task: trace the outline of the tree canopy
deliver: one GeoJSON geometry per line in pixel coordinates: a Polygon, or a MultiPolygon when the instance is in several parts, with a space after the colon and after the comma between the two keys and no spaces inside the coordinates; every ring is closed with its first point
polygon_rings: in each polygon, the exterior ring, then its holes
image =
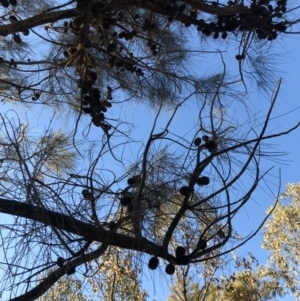
{"type": "Polygon", "coordinates": [[[177,285],[173,285],[168,301],[222,301],[220,300],[229,301],[258,301],[277,300],[276,296],[282,299],[284,292],[284,288],[274,279],[272,280],[267,277],[261,277],[260,274],[249,269],[246,269],[242,272],[234,273],[228,278],[225,277],[217,283],[213,280],[200,288],[198,283],[193,283],[185,289],[182,289],[182,283],[177,282],[177,285]]]}
{"type": "MultiPolygon", "coordinates": [[[[234,227],[233,219],[247,203],[258,186],[265,181],[272,166],[262,169],[261,164],[274,156],[269,146],[273,139],[291,132],[299,127],[299,123],[278,132],[269,132],[269,125],[281,86],[281,79],[277,79],[271,48],[279,37],[299,32],[298,5],[289,1],[218,1],[186,0],[182,1],[130,0],[103,1],[95,0],[51,1],[1,0],[0,44],[1,100],[12,108],[1,115],[0,151],[1,155],[0,212],[5,214],[1,243],[3,272],[0,291],[8,293],[10,300],[35,300],[43,295],[65,275],[80,274],[89,279],[102,272],[111,290],[114,276],[101,270],[110,256],[141,267],[158,268],[170,275],[182,266],[214,265],[221,257],[242,245],[257,232],[242,238],[234,227]],[[269,107],[262,120],[251,100],[249,91],[251,82],[270,98],[269,107]],[[16,110],[17,106],[24,108],[26,113],[33,111],[35,115],[47,113],[47,125],[35,133],[16,110]],[[152,109],[149,120],[140,120],[143,132],[137,137],[139,111],[146,105],[152,109]],[[221,68],[209,75],[205,69],[208,58],[216,60],[221,68]],[[236,68],[231,73],[226,55],[229,47],[237,49],[233,57],[236,68]],[[129,113],[132,104],[138,108],[133,118],[129,113]],[[244,118],[234,115],[237,106],[244,118]]],[[[137,270],[131,282],[130,296],[146,297],[138,287],[138,274],[137,270]]],[[[123,299],[126,292],[120,290],[117,297],[123,299]]],[[[122,271],[124,278],[129,277],[129,272],[122,271]]]]}
{"type": "Polygon", "coordinates": [[[299,290],[299,231],[300,209],[299,211],[300,191],[300,183],[288,184],[285,191],[281,196],[280,202],[276,207],[270,219],[266,223],[263,228],[264,237],[263,248],[267,250],[269,254],[269,266],[261,271],[264,273],[270,277],[278,279],[286,290],[294,294],[298,299],[300,295],[299,290]]]}

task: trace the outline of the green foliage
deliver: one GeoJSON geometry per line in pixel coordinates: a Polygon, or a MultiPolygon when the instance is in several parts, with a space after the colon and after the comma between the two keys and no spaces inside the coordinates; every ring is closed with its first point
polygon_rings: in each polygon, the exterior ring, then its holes
{"type": "Polygon", "coordinates": [[[141,301],[146,301],[148,294],[142,287],[139,277],[140,277],[141,269],[133,263],[132,252],[121,251],[115,248],[110,250],[110,252],[104,255],[101,260],[98,271],[92,277],[88,277],[87,279],[94,293],[95,297],[100,300],[107,301],[113,300],[114,301],[130,300],[141,301]]]}
{"type": "Polygon", "coordinates": [[[245,270],[245,271],[232,274],[229,278],[225,278],[220,282],[209,282],[199,288],[199,283],[190,283],[193,279],[187,281],[187,279],[176,280],[176,284],[172,286],[171,293],[167,301],[243,301],[259,301],[276,300],[277,297],[282,298],[284,291],[280,283],[273,280],[265,276],[263,278],[259,271],[253,272],[250,270],[245,270]],[[182,283],[188,284],[183,289],[182,283]]]}
{"type": "MultiPolygon", "coordinates": [[[[287,290],[291,291],[298,299],[300,295],[299,277],[298,276],[300,272],[299,268],[300,262],[300,244],[299,240],[300,230],[300,183],[295,184],[289,184],[286,186],[286,190],[281,196],[280,202],[277,205],[271,216],[265,224],[263,230],[264,236],[264,240],[262,244],[263,248],[267,250],[269,255],[269,267],[263,270],[267,275],[281,282],[287,290]]],[[[269,211],[273,209],[270,208],[269,211]]]]}
{"type": "Polygon", "coordinates": [[[47,168],[46,173],[51,171],[58,174],[62,174],[68,172],[74,171],[75,170],[77,154],[73,149],[73,146],[71,142],[71,137],[66,135],[67,134],[60,131],[48,134],[40,138],[40,139],[37,143],[37,148],[36,152],[38,152],[44,162],[39,163],[47,168]]]}
{"type": "Polygon", "coordinates": [[[281,300],[286,294],[285,286],[280,279],[273,276],[268,266],[260,265],[250,252],[248,258],[234,256],[234,270],[235,272],[228,274],[228,270],[232,269],[232,259],[225,261],[225,257],[214,262],[203,264],[203,272],[199,271],[199,267],[183,267],[177,271],[174,283],[171,288],[171,292],[168,301],[258,301],[270,301],[281,300]]]}
{"type": "Polygon", "coordinates": [[[51,300],[62,301],[90,301],[92,300],[91,296],[89,299],[83,292],[83,283],[79,280],[72,277],[65,277],[61,279],[55,284],[55,285],[48,290],[46,294],[39,298],[38,301],[47,301],[51,300]]]}

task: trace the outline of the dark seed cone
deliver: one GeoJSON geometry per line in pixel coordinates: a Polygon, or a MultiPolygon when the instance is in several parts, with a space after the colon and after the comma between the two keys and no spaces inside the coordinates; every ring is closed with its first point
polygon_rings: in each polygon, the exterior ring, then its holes
{"type": "Polygon", "coordinates": [[[158,267],[159,261],[157,257],[155,256],[156,257],[152,257],[149,261],[148,265],[149,269],[154,270],[158,267]]]}
{"type": "Polygon", "coordinates": [[[239,61],[243,60],[244,58],[245,60],[245,56],[243,55],[239,55],[239,54],[234,57],[239,61]]]}
{"type": "MultiPolygon", "coordinates": [[[[12,16],[9,16],[9,21],[13,23],[18,21],[18,20],[14,15],[10,15],[12,16]]],[[[1,2],[2,4],[2,1],[1,2]]]]}
{"type": "Polygon", "coordinates": [[[195,146],[199,146],[201,143],[201,138],[199,137],[194,140],[194,144],[195,146]]]}
{"type": "Polygon", "coordinates": [[[216,146],[217,146],[215,142],[216,141],[211,140],[211,141],[206,142],[205,147],[209,152],[212,152],[216,150],[216,146]]]}
{"type": "Polygon", "coordinates": [[[129,184],[127,185],[133,186],[137,185],[141,180],[141,176],[139,175],[135,176],[134,176],[128,179],[127,183],[129,184]]]}
{"type": "Polygon", "coordinates": [[[84,189],[83,191],[82,189],[82,195],[85,200],[89,200],[93,199],[93,195],[92,194],[88,189],[84,189]]]}
{"type": "Polygon", "coordinates": [[[132,186],[135,185],[136,181],[134,178],[129,178],[127,181],[128,185],[132,186]]]}
{"type": "Polygon", "coordinates": [[[14,40],[14,42],[18,43],[16,44],[21,44],[22,43],[22,39],[21,38],[18,34],[14,34],[13,38],[14,40]]]}
{"type": "Polygon", "coordinates": [[[176,257],[180,257],[185,255],[185,251],[186,251],[184,247],[180,246],[179,245],[176,249],[175,253],[176,257]]]}
{"type": "Polygon", "coordinates": [[[173,275],[175,272],[175,266],[172,264],[168,264],[165,269],[166,274],[171,275],[173,275]]]}
{"type": "Polygon", "coordinates": [[[197,181],[197,184],[200,185],[208,185],[210,183],[210,179],[208,177],[202,176],[204,177],[200,177],[197,181]]]}
{"type": "Polygon", "coordinates": [[[120,202],[122,206],[128,206],[130,203],[131,205],[132,199],[131,197],[124,197],[122,198],[121,198],[120,202]]]}
{"type": "Polygon", "coordinates": [[[82,107],[82,111],[87,114],[91,114],[93,112],[92,108],[88,107],[84,107],[83,109],[82,107]]]}
{"type": "Polygon", "coordinates": [[[3,7],[7,8],[9,6],[9,2],[6,0],[2,0],[0,1],[3,7]]]}
{"type": "Polygon", "coordinates": [[[114,43],[112,43],[108,45],[107,48],[107,52],[109,52],[110,53],[115,51],[117,47],[118,46],[114,43]]]}
{"type": "Polygon", "coordinates": [[[185,11],[186,7],[186,5],[185,4],[181,4],[179,8],[179,12],[181,12],[181,13],[185,11]]]}
{"type": "Polygon", "coordinates": [[[202,138],[202,139],[204,142],[208,142],[209,141],[209,137],[206,135],[205,134],[202,138]]]}
{"type": "Polygon", "coordinates": [[[64,259],[62,257],[58,257],[56,262],[59,267],[62,267],[64,264],[64,259]]]}
{"type": "Polygon", "coordinates": [[[77,17],[73,20],[72,24],[74,28],[79,28],[83,23],[83,18],[81,17],[77,17]]]}
{"type": "Polygon", "coordinates": [[[67,274],[67,275],[71,275],[75,273],[76,272],[76,268],[74,267],[70,267],[69,269],[68,267],[67,274]]]}
{"type": "Polygon", "coordinates": [[[221,238],[225,238],[226,236],[223,230],[219,230],[217,233],[217,235],[221,238]]]}
{"type": "Polygon", "coordinates": [[[180,189],[180,194],[184,196],[186,196],[190,194],[191,193],[191,189],[187,186],[182,186],[180,189]]]}
{"type": "Polygon", "coordinates": [[[30,33],[29,29],[24,29],[26,30],[22,31],[22,33],[24,36],[28,36],[30,33]]]}
{"type": "Polygon", "coordinates": [[[116,222],[112,221],[108,223],[110,224],[108,226],[110,230],[114,230],[117,226],[116,222]]]}

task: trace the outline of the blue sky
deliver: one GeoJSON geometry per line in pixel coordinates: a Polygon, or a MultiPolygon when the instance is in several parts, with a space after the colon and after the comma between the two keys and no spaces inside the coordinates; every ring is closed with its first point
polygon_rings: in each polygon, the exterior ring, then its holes
{"type": "MultiPolygon", "coordinates": [[[[283,78],[282,84],[277,103],[273,113],[269,128],[269,133],[284,131],[297,123],[300,119],[300,113],[299,109],[300,103],[300,78],[299,74],[300,66],[300,39],[296,34],[275,41],[274,50],[279,53],[274,63],[280,71],[277,75],[278,79],[283,78]]],[[[300,134],[298,130],[286,136],[276,138],[274,150],[288,152],[281,163],[269,163],[275,167],[272,171],[273,179],[269,191],[264,188],[260,188],[254,193],[250,202],[241,211],[235,222],[241,233],[245,235],[255,230],[264,217],[266,209],[271,205],[277,192],[279,180],[279,169],[281,173],[281,191],[283,192],[287,183],[294,183],[300,181],[299,167],[300,159],[299,153],[300,145],[300,134]]],[[[136,127],[134,134],[138,141],[149,132],[153,119],[153,111],[146,106],[141,108],[141,105],[133,102],[120,107],[120,111],[114,108],[108,115],[114,118],[119,115],[134,123],[136,127]]],[[[46,127],[51,118],[47,109],[35,108],[25,116],[23,108],[19,105],[13,108],[23,115],[23,121],[30,120],[30,125],[34,133],[41,134],[46,127]]],[[[152,297],[158,301],[167,300],[168,290],[165,282],[168,278],[162,276],[157,270],[149,274],[145,272],[144,287],[152,291],[154,282],[156,291],[152,297]]],[[[196,121],[193,104],[189,104],[182,109],[178,116],[188,116],[189,122],[178,121],[172,130],[185,136],[192,135],[190,130],[196,121]]],[[[263,264],[266,259],[266,252],[259,247],[263,237],[259,234],[238,250],[238,255],[250,252],[263,264]]],[[[250,106],[258,110],[262,109],[262,117],[269,106],[270,96],[259,92],[254,86],[248,85],[251,92],[251,102],[250,106]]],[[[206,74],[215,71],[220,71],[220,63],[219,54],[209,56],[205,62],[199,60],[194,68],[199,67],[199,73],[206,74]]],[[[238,53],[237,46],[228,42],[228,46],[215,44],[216,48],[228,49],[224,55],[229,70],[236,72],[238,65],[234,57],[238,53]]],[[[134,160],[137,154],[137,149],[134,145],[127,150],[127,159],[134,160]]],[[[68,123],[57,121],[55,126],[72,128],[74,120],[71,118],[68,123]]],[[[244,113],[237,108],[230,108],[237,118],[244,119],[244,113]]],[[[101,132],[93,129],[90,135],[94,139],[101,136],[101,132]]],[[[6,111],[11,105],[6,104],[2,107],[2,112],[6,111]]],[[[162,124],[167,121],[168,113],[161,120],[162,124]]],[[[193,47],[198,47],[196,41],[193,47]]],[[[284,300],[291,300],[287,296],[284,300]]]]}
{"type": "MultiPolygon", "coordinates": [[[[264,190],[259,188],[253,195],[251,200],[240,212],[235,221],[239,232],[245,235],[249,234],[256,229],[264,217],[266,209],[274,201],[274,196],[277,192],[279,180],[279,170],[281,170],[281,191],[284,191],[286,183],[295,183],[300,180],[299,169],[300,164],[299,151],[300,147],[299,130],[288,135],[274,140],[275,146],[274,151],[285,151],[290,153],[283,158],[285,161],[281,163],[271,162],[265,166],[275,165],[272,171],[274,178],[274,182],[270,185],[271,191],[264,190]]],[[[285,130],[294,125],[299,121],[299,83],[300,59],[296,49],[300,49],[300,40],[292,37],[280,42],[281,45],[276,45],[275,50],[279,48],[280,52],[286,54],[280,56],[278,69],[283,70],[277,75],[283,77],[281,89],[269,128],[269,133],[277,132],[285,130]]],[[[107,114],[114,118],[120,113],[127,120],[133,122],[135,126],[134,135],[137,140],[147,137],[153,121],[154,113],[148,106],[141,107],[141,105],[133,102],[121,108],[119,113],[114,110],[107,114]]],[[[144,280],[144,284],[146,289],[153,293],[153,298],[158,301],[162,301],[166,300],[169,293],[166,283],[169,278],[156,271],[148,273],[146,270],[144,280]],[[156,289],[153,291],[153,284],[156,289]]],[[[33,132],[40,136],[52,118],[49,114],[48,108],[34,108],[34,110],[24,115],[24,110],[18,105],[15,109],[23,115],[23,122],[30,119],[30,126],[33,132]],[[40,116],[34,119],[33,116],[40,116]]],[[[260,248],[260,244],[262,240],[261,234],[258,234],[245,245],[238,250],[236,254],[246,256],[249,251],[263,264],[267,257],[265,251],[260,248]]],[[[191,122],[177,122],[172,129],[179,134],[185,136],[194,134],[189,131],[196,120],[193,110],[193,104],[188,104],[179,114],[179,116],[189,116],[191,122]]],[[[257,91],[253,86],[251,92],[251,106],[261,109],[261,116],[263,116],[269,105],[270,97],[257,91]]],[[[204,63],[202,61],[201,71],[207,74],[216,70],[220,70],[217,62],[216,56],[204,63]]],[[[234,59],[235,51],[229,48],[229,52],[224,55],[228,58],[228,68],[235,70],[238,66],[237,61],[234,59]]],[[[127,159],[134,160],[137,154],[137,150],[136,145],[132,145],[127,151],[127,159]]],[[[101,132],[94,128],[89,136],[93,139],[101,136],[101,132]]],[[[243,119],[244,112],[239,112],[232,108],[232,110],[237,118],[243,119]]],[[[65,128],[67,120],[55,122],[55,126],[65,128]]],[[[161,126],[167,121],[169,114],[165,113],[162,117],[161,122],[161,126]]],[[[68,122],[68,127],[71,128],[74,119],[70,118],[68,122]]],[[[3,107],[7,108],[11,106],[7,104],[3,107]]],[[[88,116],[86,122],[90,122],[88,116]]],[[[147,261],[147,255],[144,260],[147,261]]],[[[288,297],[283,300],[289,300],[288,297]]]]}
{"type": "MultiPolygon", "coordinates": [[[[251,200],[240,212],[235,221],[238,231],[246,235],[254,231],[261,222],[265,216],[266,208],[271,205],[278,190],[279,180],[279,171],[281,176],[281,193],[285,190],[286,184],[300,182],[300,158],[299,154],[300,144],[300,131],[299,129],[287,135],[277,138],[273,140],[274,146],[273,151],[284,151],[289,154],[281,158],[281,162],[276,162],[264,165],[267,168],[274,165],[272,172],[273,180],[270,184],[270,190],[260,187],[253,194],[251,200]]],[[[274,51],[280,53],[276,59],[275,65],[278,69],[277,79],[282,78],[282,83],[277,103],[273,112],[268,132],[271,133],[283,131],[293,126],[300,121],[300,77],[299,73],[300,67],[300,57],[299,53],[300,45],[300,40],[298,36],[292,35],[274,42],[274,51]]],[[[260,246],[263,238],[260,232],[237,251],[237,255],[247,257],[248,252],[251,252],[261,264],[266,263],[267,255],[265,251],[260,246]]],[[[251,106],[255,106],[259,110],[266,111],[269,105],[270,100],[270,96],[259,92],[254,86],[250,87],[251,93],[251,106]]],[[[161,280],[157,272],[152,272],[153,280],[156,285],[156,300],[160,301],[166,300],[168,295],[168,290],[165,284],[161,280]]],[[[229,47],[229,52],[224,56],[228,57],[230,62],[228,68],[233,70],[237,67],[237,63],[234,58],[236,51],[229,47]]],[[[217,69],[219,66],[215,64],[214,58],[206,62],[207,68],[207,72],[217,69]]],[[[293,300],[291,296],[287,296],[281,300],[293,300]]],[[[178,124],[178,131],[182,130],[182,124],[178,124]]],[[[151,280],[147,286],[150,290],[152,287],[151,280]]]]}

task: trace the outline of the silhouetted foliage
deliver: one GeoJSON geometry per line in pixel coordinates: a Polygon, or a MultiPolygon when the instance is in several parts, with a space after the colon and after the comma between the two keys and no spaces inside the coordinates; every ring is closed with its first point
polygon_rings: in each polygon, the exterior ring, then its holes
{"type": "MultiPolygon", "coordinates": [[[[141,266],[160,270],[172,276],[178,267],[211,262],[243,244],[252,236],[241,239],[234,228],[232,219],[250,199],[252,194],[268,173],[261,170],[261,161],[273,154],[263,147],[268,140],[289,133],[300,125],[276,133],[268,134],[268,124],[279,93],[281,80],[273,81],[276,67],[272,61],[260,59],[278,37],[297,30],[296,6],[284,0],[272,4],[268,1],[237,2],[190,0],[178,1],[132,0],[102,1],[98,0],[49,1],[5,0],[1,2],[0,98],[15,105],[19,104],[39,115],[42,109],[49,112],[50,125],[54,117],[64,122],[70,117],[73,131],[47,128],[38,138],[13,110],[1,114],[0,167],[0,212],[9,215],[9,222],[5,224],[1,242],[5,271],[2,276],[0,290],[9,294],[10,300],[36,300],[56,284],[62,276],[80,273],[90,280],[98,272],[110,276],[109,271],[99,269],[98,262],[117,252],[120,257],[141,266]],[[252,118],[257,113],[249,108],[248,78],[253,78],[266,93],[275,86],[264,122],[252,118]],[[155,117],[144,122],[143,136],[136,139],[134,132],[137,125],[125,118],[131,104],[150,105],[155,117]],[[237,75],[229,75],[223,52],[229,43],[240,50],[232,56],[238,69],[237,75]],[[199,61],[213,55],[223,68],[220,72],[208,75],[199,61]],[[231,115],[230,109],[234,102],[247,117],[242,123],[231,115]],[[193,122],[187,134],[173,126],[179,123],[184,125],[193,122]],[[192,119],[184,110],[193,105],[192,119]],[[209,45],[219,46],[208,49],[209,45]]],[[[131,296],[145,297],[137,287],[139,270],[135,275],[131,296]]],[[[125,291],[120,291],[120,298],[126,298],[125,291]]]]}

